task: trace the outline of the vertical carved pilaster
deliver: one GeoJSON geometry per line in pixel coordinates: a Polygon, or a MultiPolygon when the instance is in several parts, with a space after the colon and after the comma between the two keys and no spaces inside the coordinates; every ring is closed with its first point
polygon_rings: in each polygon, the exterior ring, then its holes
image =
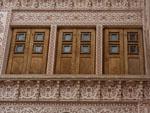
{"type": "Polygon", "coordinates": [[[54,72],[52,71],[54,71],[55,57],[55,48],[56,44],[57,32],[57,25],[52,25],[51,28],[50,37],[49,46],[48,59],[47,72],[47,74],[53,74],[54,72]]]}
{"type": "Polygon", "coordinates": [[[102,56],[102,50],[103,52],[102,47],[103,45],[102,41],[103,35],[103,26],[101,25],[97,25],[96,28],[96,74],[102,74],[102,62],[103,64],[102,56]]]}
{"type": "Polygon", "coordinates": [[[145,46],[144,44],[145,50],[144,48],[145,52],[145,61],[146,59],[145,63],[146,69],[146,74],[150,74],[150,1],[149,0],[145,0],[145,9],[143,11],[143,19],[144,17],[143,22],[143,32],[144,42],[145,46]]]}
{"type": "Polygon", "coordinates": [[[57,95],[57,100],[60,100],[60,81],[57,81],[57,85],[56,88],[57,86],[57,90],[56,97],[57,95]]]}
{"type": "Polygon", "coordinates": [[[101,81],[98,81],[98,89],[99,89],[98,94],[98,98],[100,101],[101,97],[101,81]]]}
{"type": "Polygon", "coordinates": [[[19,100],[20,92],[20,81],[17,81],[17,90],[18,88],[17,93],[17,100],[19,100]]]}
{"type": "Polygon", "coordinates": [[[9,10],[0,10],[0,74],[4,72],[5,71],[2,72],[3,63],[7,64],[4,62],[6,61],[5,52],[7,45],[6,46],[8,32],[10,20],[11,16],[10,17],[11,13],[9,10]]]}
{"type": "Polygon", "coordinates": [[[40,94],[40,81],[37,81],[37,88],[38,86],[37,91],[37,100],[39,100],[40,94]]]}
{"type": "Polygon", "coordinates": [[[78,90],[77,95],[77,100],[80,100],[81,95],[80,86],[80,81],[77,81],[77,86],[78,90]]]}

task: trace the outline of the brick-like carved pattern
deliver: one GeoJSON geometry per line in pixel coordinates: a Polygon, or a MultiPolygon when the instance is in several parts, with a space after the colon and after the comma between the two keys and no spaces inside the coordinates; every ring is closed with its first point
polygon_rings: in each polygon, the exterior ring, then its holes
{"type": "Polygon", "coordinates": [[[69,100],[74,101],[91,100],[89,101],[108,100],[114,101],[125,100],[140,100],[145,99],[149,100],[150,94],[150,90],[149,86],[150,82],[146,81],[127,81],[129,80],[123,81],[116,81],[112,80],[107,81],[107,80],[103,81],[99,80],[58,80],[60,81],[54,80],[42,80],[38,81],[34,80],[14,81],[8,80],[10,81],[1,81],[0,86],[0,101],[11,101],[15,100],[22,101],[55,101],[60,100],[67,101],[69,100]]]}
{"type": "Polygon", "coordinates": [[[117,12],[111,11],[107,12],[107,11],[100,12],[96,11],[95,12],[87,11],[74,11],[70,12],[64,11],[65,12],[57,11],[43,11],[39,12],[35,11],[22,11],[20,12],[13,12],[12,17],[12,25],[48,25],[52,24],[61,25],[95,25],[99,24],[106,25],[142,25],[142,13],[139,11],[128,11],[130,12],[122,11],[115,11],[117,12]]]}
{"type": "Polygon", "coordinates": [[[127,9],[125,10],[132,9],[142,9],[144,6],[144,0],[0,0],[0,7],[6,8],[19,9],[52,9],[67,10],[65,9],[74,10],[85,10],[89,9],[96,10],[107,10],[109,8],[118,10],[127,9]]]}
{"type": "Polygon", "coordinates": [[[78,104],[74,103],[53,103],[55,104],[51,103],[12,103],[14,104],[6,103],[0,103],[0,109],[1,113],[139,113],[138,110],[137,104],[135,103],[130,103],[132,104],[126,103],[121,103],[123,104],[115,103],[85,103],[87,104],[82,103],[78,104]]]}

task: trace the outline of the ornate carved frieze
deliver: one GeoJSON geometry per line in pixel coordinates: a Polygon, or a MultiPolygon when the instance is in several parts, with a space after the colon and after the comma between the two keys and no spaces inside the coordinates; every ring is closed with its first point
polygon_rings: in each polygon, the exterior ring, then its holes
{"type": "Polygon", "coordinates": [[[68,10],[85,10],[89,9],[96,10],[102,10],[115,9],[119,10],[119,9],[123,10],[121,9],[142,9],[144,6],[144,0],[0,0],[0,7],[3,8],[21,9],[51,9],[68,10]]]}
{"type": "Polygon", "coordinates": [[[2,103],[4,102],[0,103],[0,112],[3,113],[141,113],[139,112],[138,111],[138,104],[136,103],[85,103],[87,104],[81,103],[12,103],[14,104],[6,103],[2,103]]]}
{"type": "Polygon", "coordinates": [[[80,101],[84,100],[89,101],[107,100],[111,101],[130,100],[137,100],[150,99],[149,97],[150,93],[150,89],[149,87],[150,81],[132,81],[126,80],[122,81],[116,80],[118,81],[112,80],[69,80],[64,80],[25,80],[21,81],[13,80],[6,81],[8,80],[1,81],[0,86],[0,101],[10,101],[14,100],[23,101],[56,101],[60,100],[65,101],[71,100],[72,101],[80,101]]]}
{"type": "Polygon", "coordinates": [[[135,11],[126,12],[122,11],[111,11],[109,12],[105,11],[101,12],[97,11],[91,12],[93,11],[73,11],[69,12],[63,11],[65,12],[59,11],[43,11],[39,12],[35,11],[23,11],[19,12],[13,12],[12,17],[13,17],[12,20],[11,24],[14,25],[49,25],[53,24],[60,25],[95,25],[99,24],[106,25],[142,25],[142,21],[143,17],[142,16],[142,12],[138,11],[137,12],[135,11]]]}

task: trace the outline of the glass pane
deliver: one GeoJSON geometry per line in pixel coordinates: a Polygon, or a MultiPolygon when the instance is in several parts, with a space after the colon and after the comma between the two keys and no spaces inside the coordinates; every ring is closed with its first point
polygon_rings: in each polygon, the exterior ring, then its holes
{"type": "Polygon", "coordinates": [[[70,45],[63,45],[63,53],[71,53],[72,50],[72,46],[70,45]]]}
{"type": "Polygon", "coordinates": [[[44,41],[44,37],[45,33],[35,33],[35,36],[34,41],[44,41]]]}
{"type": "Polygon", "coordinates": [[[15,53],[24,53],[24,49],[25,45],[23,44],[17,44],[15,47],[15,53]]]}
{"type": "Polygon", "coordinates": [[[110,33],[110,41],[118,41],[119,40],[119,36],[118,33],[110,33]]]}
{"type": "Polygon", "coordinates": [[[63,37],[63,41],[72,41],[72,33],[64,33],[63,37]]]}
{"type": "Polygon", "coordinates": [[[128,41],[138,41],[138,36],[137,38],[138,34],[137,32],[129,32],[128,35],[128,41]]]}
{"type": "Polygon", "coordinates": [[[119,46],[117,45],[114,45],[110,46],[110,53],[119,53],[119,46]]]}
{"type": "Polygon", "coordinates": [[[129,48],[128,52],[129,50],[129,54],[138,54],[138,45],[129,45],[128,50],[129,48]]]}
{"type": "Polygon", "coordinates": [[[26,33],[18,33],[16,37],[16,41],[25,41],[26,37],[26,33]]]}
{"type": "Polygon", "coordinates": [[[87,32],[83,33],[81,33],[81,41],[90,41],[91,39],[91,33],[87,32]]]}
{"type": "Polygon", "coordinates": [[[33,49],[33,53],[43,53],[43,44],[34,44],[33,49]]]}
{"type": "Polygon", "coordinates": [[[90,53],[90,45],[81,45],[81,53],[90,53]]]}

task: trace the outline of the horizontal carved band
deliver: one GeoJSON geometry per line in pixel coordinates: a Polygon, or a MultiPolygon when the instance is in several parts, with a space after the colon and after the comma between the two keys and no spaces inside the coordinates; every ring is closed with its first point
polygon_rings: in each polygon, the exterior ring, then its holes
{"type": "Polygon", "coordinates": [[[92,7],[93,11],[95,8],[96,10],[99,9],[101,10],[104,9],[108,10],[108,8],[115,9],[142,9],[144,6],[144,0],[57,0],[33,0],[8,0],[10,1],[4,0],[0,0],[0,6],[5,8],[20,9],[28,9],[26,8],[35,9],[67,9],[83,9],[91,9],[92,7]]]}
{"type": "Polygon", "coordinates": [[[89,101],[110,100],[114,101],[127,100],[133,100],[150,99],[150,81],[142,81],[126,80],[122,81],[112,80],[62,80],[52,80],[48,79],[50,80],[19,80],[21,81],[13,80],[5,80],[0,82],[0,101],[16,101],[14,100],[23,101],[56,101],[60,100],[65,101],[71,100],[69,101],[89,101]]]}

